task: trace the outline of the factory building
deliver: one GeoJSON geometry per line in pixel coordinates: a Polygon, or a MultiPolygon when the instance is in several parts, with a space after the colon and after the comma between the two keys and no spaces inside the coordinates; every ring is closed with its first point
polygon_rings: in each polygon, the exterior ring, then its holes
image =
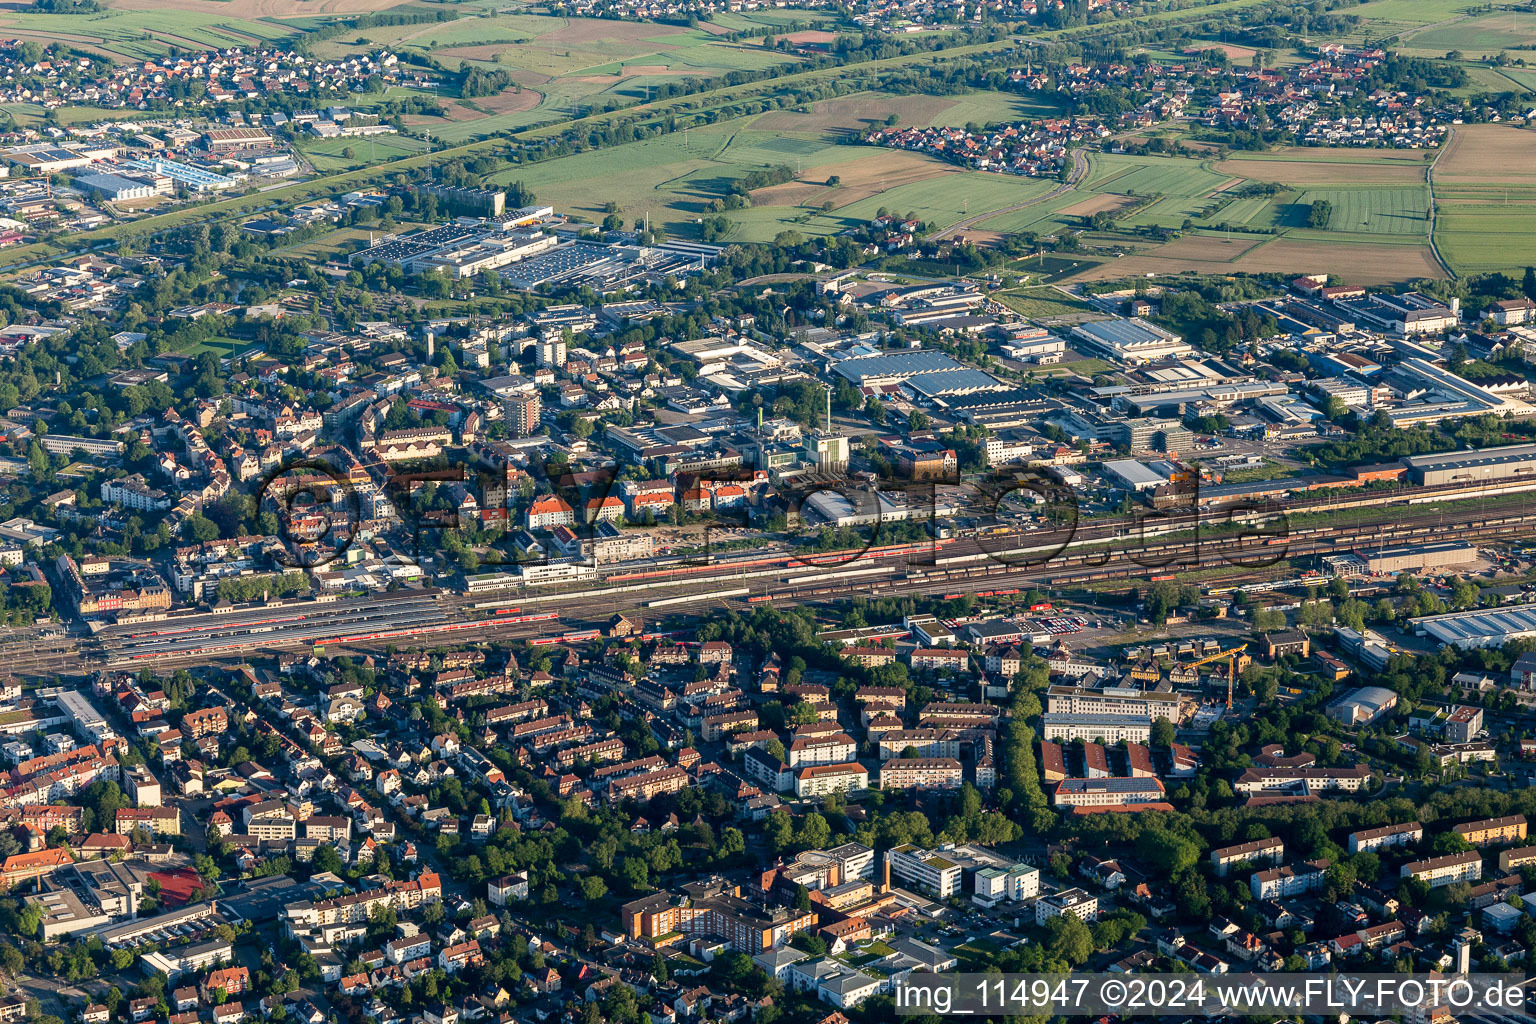
{"type": "Polygon", "coordinates": [[[1437,486],[1460,483],[1510,480],[1536,475],[1536,443],[1430,455],[1412,456],[1402,459],[1412,480],[1425,486],[1437,486]]]}
{"type": "Polygon", "coordinates": [[[77,176],[74,180],[75,185],[99,195],[103,200],[116,202],[152,198],[156,193],[155,187],[150,183],[110,173],[94,173],[77,176]]]}
{"type": "Polygon", "coordinates": [[[1397,706],[1398,694],[1383,687],[1370,686],[1344,692],[1334,699],[1325,709],[1328,716],[1350,727],[1361,727],[1373,723],[1397,706]]]}
{"type": "Polygon", "coordinates": [[[1071,336],[1095,352],[1121,362],[1138,363],[1188,356],[1194,352],[1179,336],[1156,326],[1145,320],[1134,318],[1096,321],[1074,326],[1071,336]]]}
{"type": "Polygon", "coordinates": [[[1506,609],[1477,609],[1416,618],[1412,620],[1416,635],[1431,637],[1442,645],[1453,645],[1464,650],[1486,647],[1500,647],[1514,639],[1536,636],[1536,608],[1529,606],[1513,606],[1506,609]]]}
{"type": "Polygon", "coordinates": [[[1362,555],[1368,571],[1375,574],[1391,574],[1403,572],[1421,572],[1449,566],[1464,565],[1478,561],[1478,551],[1475,545],[1452,543],[1427,546],[1392,548],[1362,555]]]}

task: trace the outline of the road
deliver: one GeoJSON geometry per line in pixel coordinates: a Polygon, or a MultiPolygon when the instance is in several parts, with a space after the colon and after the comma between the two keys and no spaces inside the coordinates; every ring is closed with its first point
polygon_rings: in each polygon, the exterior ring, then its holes
{"type": "Polygon", "coordinates": [[[1440,251],[1436,241],[1436,228],[1438,212],[1433,190],[1434,180],[1434,169],[1442,155],[1450,150],[1455,140],[1456,131],[1453,126],[1447,133],[1436,153],[1434,160],[1430,161],[1425,171],[1425,180],[1429,190],[1429,244],[1434,258],[1448,277],[1454,279],[1457,275],[1450,267],[1440,251]]]}

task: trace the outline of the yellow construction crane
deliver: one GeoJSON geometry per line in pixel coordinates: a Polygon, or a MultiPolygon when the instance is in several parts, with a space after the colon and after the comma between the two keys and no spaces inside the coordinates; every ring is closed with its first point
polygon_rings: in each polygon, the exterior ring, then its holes
{"type": "Polygon", "coordinates": [[[1228,664],[1227,695],[1226,706],[1229,711],[1233,706],[1234,692],[1238,658],[1245,654],[1248,644],[1244,643],[1238,646],[1198,659],[1187,666],[1196,669],[1202,666],[1219,661],[1226,660],[1228,664]]]}

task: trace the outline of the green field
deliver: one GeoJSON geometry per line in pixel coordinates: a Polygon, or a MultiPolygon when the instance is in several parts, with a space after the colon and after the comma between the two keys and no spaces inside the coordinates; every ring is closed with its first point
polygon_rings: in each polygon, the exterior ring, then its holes
{"type": "Polygon", "coordinates": [[[1253,196],[1225,200],[1218,204],[1209,217],[1213,222],[1237,225],[1248,225],[1254,223],[1257,217],[1271,209],[1271,198],[1266,196],[1253,196]]]}
{"type": "Polygon", "coordinates": [[[983,221],[976,226],[980,229],[1007,233],[1030,231],[1040,234],[1048,234],[1076,224],[1078,218],[1059,215],[1060,210],[1082,200],[1082,196],[1073,191],[1024,209],[1003,214],[983,221]]]}
{"type": "Polygon", "coordinates": [[[1011,122],[1032,117],[1053,116],[1060,113],[1060,108],[1050,103],[1046,97],[984,91],[979,91],[943,97],[952,103],[942,111],[926,121],[928,126],[963,126],[972,122],[982,125],[1011,122]]]}
{"type": "MultiPolygon", "coordinates": [[[[345,57],[385,47],[405,53],[418,52],[456,72],[468,65],[506,70],[523,93],[510,90],[497,97],[467,100],[444,95],[445,117],[411,121],[439,140],[453,144],[574,117],[607,105],[622,106],[649,99],[657,86],[699,77],[714,77],[735,71],[758,71],[801,64],[802,57],[763,47],[757,39],[734,42],[703,28],[589,18],[571,18],[542,14],[497,12],[431,25],[378,26],[321,42],[315,51],[327,57],[345,57]]],[[[736,19],[730,23],[742,28],[789,19],[736,19]]],[[[805,21],[821,20],[802,11],[805,21]]]]}
{"type": "MultiPolygon", "coordinates": [[[[976,226],[987,231],[1048,233],[1084,228],[1087,207],[1079,205],[1096,195],[1161,196],[1134,208],[1106,209],[1119,228],[1220,229],[1222,225],[1277,231],[1311,241],[1366,242],[1420,242],[1428,238],[1430,193],[1427,185],[1389,184],[1352,187],[1337,185],[1303,186],[1273,195],[1240,196],[1240,188],[1215,189],[1231,182],[1231,175],[1215,170],[1203,162],[1180,158],[1132,157],[1094,154],[1088,176],[1075,189],[1038,205],[984,220],[976,226]],[[1332,204],[1332,219],[1326,232],[1306,231],[1311,203],[1324,200],[1332,204]]],[[[1339,180],[1349,179],[1348,164],[1378,163],[1360,155],[1318,150],[1320,162],[1340,165],[1339,180]]]]}
{"type": "MultiPolygon", "coordinates": [[[[1402,25],[1428,25],[1466,15],[1473,8],[1479,5],[1468,0],[1372,0],[1372,2],[1350,8],[1349,13],[1370,21],[1402,25]]],[[[1509,6],[1501,3],[1495,3],[1490,6],[1509,6]]]]}
{"type": "Polygon", "coordinates": [[[1185,158],[1149,157],[1095,153],[1090,158],[1090,170],[1081,187],[1086,191],[1107,192],[1129,195],[1152,195],[1192,197],[1209,193],[1231,179],[1207,168],[1202,162],[1185,158]]]}
{"type": "Polygon", "coordinates": [[[1206,220],[1208,212],[1218,209],[1221,203],[1220,197],[1203,196],[1170,196],[1159,199],[1146,206],[1117,218],[1118,222],[1131,225],[1148,225],[1167,228],[1181,228],[1187,220],[1199,223],[1206,220]]]}
{"type": "Polygon", "coordinates": [[[428,145],[424,140],[398,135],[385,135],[359,138],[338,138],[302,142],[296,148],[321,172],[348,170],[427,151],[428,145]]]}
{"type": "Polygon", "coordinates": [[[650,139],[623,146],[581,154],[500,172],[491,179],[498,185],[520,180],[559,210],[601,216],[606,203],[615,201],[629,219],[649,213],[672,231],[692,233],[688,223],[705,212],[706,203],[727,194],[733,181],[749,171],[777,165],[820,167],[870,154],[871,148],[833,146],[816,139],[800,139],[741,129],[738,122],[650,139]]]}
{"type": "MultiPolygon", "coordinates": [[[[779,165],[820,171],[885,152],[872,147],[832,145],[818,138],[791,137],[724,124],[689,133],[687,145],[680,134],[648,140],[619,148],[565,158],[497,174],[498,184],[519,179],[558,208],[600,217],[607,202],[617,202],[629,220],[649,212],[671,231],[692,235],[691,220],[706,213],[709,201],[727,194],[733,181],[749,171],[779,165]]],[[[971,214],[1023,202],[1050,189],[1049,181],[979,173],[954,174],[892,187],[823,213],[796,206],[759,206],[727,214],[734,227],[728,240],[767,241],[789,227],[806,235],[826,236],[874,218],[881,208],[914,215],[937,226],[948,226],[971,214]]]]}
{"type": "Polygon", "coordinates": [[[1508,92],[1513,89],[1528,92],[1536,92],[1536,69],[1509,66],[1501,67],[1474,65],[1466,65],[1473,86],[1484,91],[1495,92],[1508,92]]]}
{"type": "Polygon", "coordinates": [[[1423,55],[1441,55],[1457,49],[1470,56],[1487,54],[1491,55],[1507,49],[1529,48],[1536,44],[1536,14],[1506,11],[1486,14],[1432,27],[1405,37],[1400,49],[1423,55]]]}
{"type": "Polygon", "coordinates": [[[1326,230],[1331,233],[1349,233],[1423,236],[1428,234],[1430,194],[1427,186],[1392,187],[1377,186],[1352,189],[1306,189],[1294,203],[1282,207],[1283,212],[1275,226],[1305,228],[1311,203],[1325,200],[1331,204],[1331,217],[1326,230]]]}
{"type": "Polygon", "coordinates": [[[172,48],[195,49],[261,46],[298,35],[300,28],[277,21],[245,19],[235,16],[210,18],[197,12],[174,10],[108,10],[86,14],[7,13],[0,17],[0,34],[48,43],[57,41],[121,61],[134,61],[165,56],[172,48]]]}
{"type": "MultiPolygon", "coordinates": [[[[275,204],[302,201],[372,184],[387,176],[428,167],[443,160],[462,159],[505,145],[505,138],[461,145],[437,153],[411,155],[365,167],[274,187],[258,195],[238,196],[71,235],[68,247],[83,246],[271,208],[275,204]]],[[[644,109],[656,126],[669,117],[695,126],[690,133],[696,138],[708,130],[725,131],[724,124],[704,125],[709,117],[789,88],[811,89],[891,69],[917,69],[1000,52],[1016,46],[1011,37],[951,46],[939,53],[921,52],[884,57],[859,64],[803,71],[790,67],[772,78],[738,85],[719,85],[682,99],[657,100],[644,109]]],[[[286,35],[311,28],[324,19],[319,15],[248,22],[175,12],[112,12],[99,15],[54,16],[21,14],[0,17],[15,36],[22,19],[36,19],[27,31],[42,32],[57,40],[63,26],[87,26],[103,23],[120,40],[142,39],[148,23],[164,33],[169,25],[189,31],[250,32],[253,36],[286,35]]],[[[606,164],[607,178],[574,168],[558,169],[559,160],[545,166],[514,169],[506,178],[549,179],[544,201],[561,202],[559,194],[572,182],[571,191],[599,204],[613,198],[642,199],[642,207],[675,207],[674,186],[648,169],[641,182],[632,182],[634,168],[646,165],[625,156],[633,150],[625,146],[615,162],[606,164]]],[[[1128,14],[1119,24],[1161,25],[1258,6],[1264,0],[1218,0],[1197,9],[1128,14]]],[[[632,120],[636,110],[588,113],[571,123],[551,124],[517,132],[519,138],[532,141],[575,130],[599,131],[621,119],[632,120]]],[[[727,181],[741,172],[731,168],[732,157],[716,155],[730,149],[727,138],[720,150],[672,158],[681,176],[699,178],[706,168],[727,181]]],[[[851,157],[822,152],[814,139],[797,139],[781,133],[770,141],[782,147],[773,162],[785,162],[790,148],[807,147],[800,160],[825,166],[851,157]]],[[[61,252],[63,242],[41,242],[12,248],[4,254],[5,265],[13,266],[61,252]]],[[[1078,28],[1033,32],[1032,39],[1077,39],[1089,34],[1078,28]]],[[[949,199],[924,201],[936,211],[957,205],[974,213],[978,205],[949,199]]],[[[1013,181],[998,185],[1028,196],[1040,183],[1013,181]]],[[[622,30],[653,35],[661,26],[606,22],[631,26],[622,30]]],[[[711,183],[705,175],[696,200],[702,204],[719,192],[702,190],[711,183]]],[[[462,6],[484,9],[494,5],[494,0],[475,1],[462,6]]],[[[556,46],[549,48],[557,58],[576,59],[556,46]]],[[[786,11],[788,17],[811,20],[804,12],[786,11]]],[[[1090,254],[1068,263],[1095,262],[1090,254]]],[[[604,151],[599,158],[612,161],[612,152],[604,151]]],[[[1074,269],[1068,264],[1057,272],[1065,275],[1074,269]]],[[[685,209],[677,221],[691,221],[685,209]]],[[[795,220],[806,211],[789,211],[795,220]]],[[[524,44],[495,44],[534,49],[524,44]]],[[[419,26],[430,31],[442,26],[419,26]]],[[[606,76],[588,76],[602,82],[606,76]]]]}
{"type": "Polygon", "coordinates": [[[1073,298],[1055,288],[1045,287],[1028,287],[995,294],[994,298],[1021,315],[1033,318],[1045,318],[1093,312],[1095,308],[1085,301],[1073,298]]]}
{"type": "Polygon", "coordinates": [[[1028,201],[1049,191],[1056,183],[1046,180],[977,172],[967,172],[901,186],[837,210],[834,215],[847,226],[873,219],[881,207],[903,214],[911,213],[929,224],[944,227],[986,210],[993,210],[1028,201]]]}
{"type": "Polygon", "coordinates": [[[1528,204],[1511,208],[1492,201],[1484,205],[1440,205],[1437,211],[1435,242],[1445,259],[1461,273],[1498,271],[1509,272],[1524,265],[1536,265],[1536,207],[1528,204]]]}

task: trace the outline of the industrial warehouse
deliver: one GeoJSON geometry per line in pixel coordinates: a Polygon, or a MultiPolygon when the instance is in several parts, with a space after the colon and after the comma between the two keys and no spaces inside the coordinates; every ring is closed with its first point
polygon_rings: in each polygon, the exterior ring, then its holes
{"type": "Polygon", "coordinates": [[[1407,466],[1411,480],[1426,486],[1439,486],[1457,483],[1508,480],[1536,475],[1536,444],[1524,444],[1501,448],[1406,457],[1402,461],[1407,466]]]}
{"type": "Polygon", "coordinates": [[[1416,635],[1431,637],[1441,644],[1464,649],[1500,647],[1512,640],[1536,636],[1536,607],[1525,606],[1499,609],[1481,609],[1430,616],[1413,619],[1412,624],[1416,635]]]}

